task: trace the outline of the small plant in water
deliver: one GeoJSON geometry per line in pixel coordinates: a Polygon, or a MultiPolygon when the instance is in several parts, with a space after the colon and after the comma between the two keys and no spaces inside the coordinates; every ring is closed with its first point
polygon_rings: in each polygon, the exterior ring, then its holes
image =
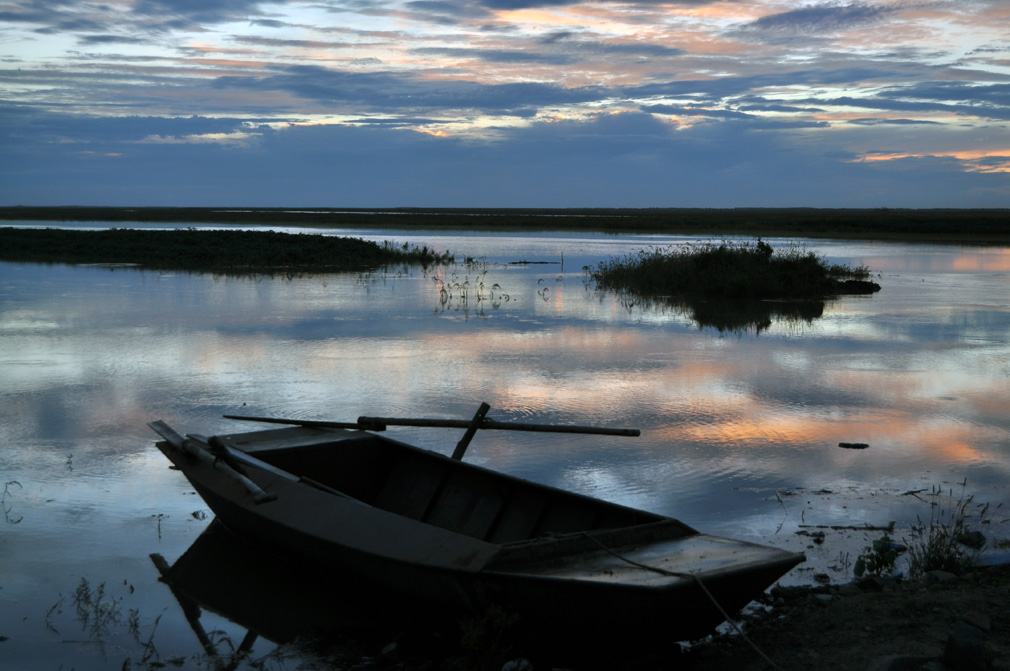
{"type": "Polygon", "coordinates": [[[11,485],[16,485],[19,490],[23,487],[17,480],[11,480],[6,482],[0,502],[2,502],[2,506],[5,519],[8,524],[15,525],[21,522],[24,517],[19,515],[15,516],[10,515],[13,510],[13,505],[8,502],[8,498],[14,496],[10,489],[11,485]]]}
{"type": "Polygon", "coordinates": [[[121,616],[120,603],[106,596],[104,581],[93,591],[87,579],[82,578],[72,598],[72,602],[75,607],[78,619],[81,623],[83,628],[89,630],[91,637],[97,640],[102,640],[108,633],[112,625],[118,624],[121,616]]]}
{"type": "Polygon", "coordinates": [[[464,653],[466,667],[474,669],[500,669],[504,661],[508,660],[514,653],[512,639],[513,631],[519,620],[519,616],[492,605],[484,613],[480,619],[464,619],[461,623],[460,647],[464,653]]]}
{"type": "Polygon", "coordinates": [[[899,553],[893,540],[886,534],[873,542],[871,547],[866,547],[863,553],[858,556],[854,565],[854,573],[855,577],[889,575],[894,569],[899,553]]]}

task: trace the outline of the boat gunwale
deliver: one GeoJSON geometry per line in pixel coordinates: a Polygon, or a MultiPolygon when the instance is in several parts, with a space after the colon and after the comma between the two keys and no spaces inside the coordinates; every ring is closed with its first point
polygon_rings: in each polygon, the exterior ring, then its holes
{"type": "MultiPolygon", "coordinates": [[[[258,452],[280,452],[334,448],[346,441],[355,442],[365,440],[407,450],[410,454],[417,454],[454,469],[488,474],[492,477],[560,495],[571,500],[582,500],[597,505],[614,506],[647,518],[640,523],[608,528],[598,528],[551,534],[492,544],[500,548],[498,553],[481,571],[507,574],[524,573],[523,567],[601,552],[619,555],[623,549],[643,544],[692,538],[720,538],[701,533],[677,519],[524,479],[471,463],[455,460],[441,453],[367,431],[320,427],[294,427],[296,432],[319,436],[336,435],[337,439],[332,442],[297,444],[248,451],[227,444],[224,438],[248,435],[244,433],[216,437],[222,447],[248,465],[261,468],[295,482],[319,489],[338,497],[392,514],[397,514],[321,483],[323,487],[305,476],[299,476],[252,455],[258,452]]],[[[769,558],[780,554],[782,564],[795,564],[802,555],[769,547],[769,558]]],[[[249,433],[268,436],[287,429],[268,429],[249,433]]],[[[403,516],[413,522],[437,528],[444,528],[426,521],[403,516]]],[[[483,543],[490,542],[461,532],[447,530],[483,543]]],[[[743,541],[731,540],[734,544],[765,547],[743,541]]],[[[750,563],[758,566],[762,561],[756,560],[750,563]]],[[[719,568],[711,573],[719,574],[719,568]]]]}
{"type": "MultiPolygon", "coordinates": [[[[365,441],[381,445],[386,448],[399,449],[450,469],[446,472],[459,472],[481,474],[495,481],[532,489],[563,500],[606,508],[626,514],[644,518],[639,524],[619,526],[610,529],[624,529],[658,523],[669,526],[679,526],[683,537],[701,533],[680,520],[651,511],[633,507],[524,478],[465,461],[457,460],[439,452],[365,430],[319,427],[289,427],[282,429],[274,429],[218,435],[210,439],[228,448],[242,452],[250,459],[267,464],[268,470],[284,473],[286,478],[298,481],[304,478],[255,456],[258,452],[268,454],[316,450],[339,447],[340,443],[365,441]],[[249,435],[268,436],[274,432],[300,433],[308,437],[333,435],[336,439],[306,444],[290,444],[278,446],[246,449],[230,442],[236,437],[249,435]]],[[[492,543],[499,546],[537,542],[541,537],[532,537],[513,541],[492,543]]],[[[346,497],[382,511],[382,507],[334,488],[346,497]]],[[[586,530],[581,533],[607,530],[599,528],[586,530]]],[[[424,520],[414,520],[426,524],[424,520]]],[[[257,442],[270,442],[265,439],[257,442]]],[[[472,538],[468,534],[457,532],[472,538]]]]}

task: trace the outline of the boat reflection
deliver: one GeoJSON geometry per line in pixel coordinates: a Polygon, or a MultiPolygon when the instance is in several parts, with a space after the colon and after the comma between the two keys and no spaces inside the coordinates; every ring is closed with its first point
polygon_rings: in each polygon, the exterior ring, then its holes
{"type": "Polygon", "coordinates": [[[439,615],[355,578],[353,582],[263,551],[232,533],[215,519],[186,552],[171,565],[159,554],[152,554],[151,559],[178,602],[185,617],[207,655],[218,660],[231,659],[235,669],[260,637],[278,645],[296,642],[333,653],[343,643],[352,644],[358,652],[363,643],[374,640],[378,649],[396,638],[397,632],[424,619],[427,626],[442,622],[439,615]],[[221,616],[247,631],[238,647],[220,645],[216,632],[207,630],[202,620],[204,610],[221,616]]]}

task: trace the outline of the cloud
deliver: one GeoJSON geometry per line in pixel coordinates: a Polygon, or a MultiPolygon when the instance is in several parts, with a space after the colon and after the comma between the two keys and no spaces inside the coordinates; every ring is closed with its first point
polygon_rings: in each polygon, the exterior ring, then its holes
{"type": "MultiPolygon", "coordinates": [[[[83,43],[92,45],[111,42],[128,43],[140,39],[138,34],[193,28],[202,29],[217,23],[240,20],[245,21],[261,15],[260,6],[264,0],[136,0],[126,12],[121,5],[86,1],[48,0],[35,0],[30,2],[15,2],[4,5],[4,11],[0,11],[0,22],[12,24],[36,24],[34,32],[41,35],[76,34],[83,43]],[[97,33],[97,35],[81,35],[85,33],[97,33]]],[[[283,4],[287,0],[272,0],[272,4],[283,4]]]]}
{"type": "MultiPolygon", "coordinates": [[[[806,67],[801,69],[789,70],[784,68],[752,75],[736,75],[658,82],[626,87],[622,91],[628,98],[667,97],[693,97],[699,102],[720,103],[728,99],[751,94],[767,89],[779,89],[787,87],[817,88],[821,87],[838,88],[873,80],[890,81],[894,75],[893,71],[882,65],[871,67],[860,66],[829,68],[806,67]]],[[[801,102],[808,104],[817,104],[819,100],[812,98],[801,102]]]]}
{"type": "Polygon", "coordinates": [[[411,50],[412,53],[424,56],[438,56],[453,59],[474,59],[487,62],[506,63],[521,63],[532,62],[556,65],[564,65],[573,62],[572,58],[566,55],[541,53],[527,50],[512,50],[469,48],[435,47],[424,47],[411,50]]]}
{"type": "Polygon", "coordinates": [[[0,153],[11,159],[0,164],[0,203],[163,205],[329,206],[376,207],[405,205],[474,207],[687,206],[854,206],[995,206],[1006,174],[965,173],[957,159],[913,158],[857,162],[857,156],[806,141],[792,130],[776,131],[717,121],[682,130],[648,113],[600,114],[588,121],[537,122],[523,128],[501,129],[501,141],[481,142],[461,137],[439,138],[394,127],[334,125],[267,127],[236,119],[89,118],[7,106],[0,113],[10,122],[0,129],[0,153]]]}
{"type": "Polygon", "coordinates": [[[1003,121],[1010,120],[1010,84],[975,85],[958,82],[931,82],[898,87],[890,87],[865,98],[846,96],[828,99],[806,100],[811,103],[841,107],[850,107],[908,113],[944,113],[965,117],[977,117],[1003,121]]]}
{"type": "Polygon", "coordinates": [[[418,0],[406,3],[406,8],[414,14],[424,16],[441,16],[455,20],[470,19],[481,19],[491,17],[492,13],[475,3],[444,0],[418,0]]]}
{"type": "Polygon", "coordinates": [[[288,26],[289,24],[283,21],[272,19],[265,19],[261,18],[259,19],[254,19],[249,23],[258,27],[271,28],[283,28],[288,26]]]}
{"type": "Polygon", "coordinates": [[[454,59],[471,59],[494,63],[540,63],[554,65],[569,65],[587,58],[612,56],[647,57],[674,57],[686,54],[684,50],[663,45],[564,39],[556,35],[549,39],[540,42],[550,50],[544,51],[523,43],[516,49],[491,49],[479,47],[466,48],[454,47],[423,47],[412,49],[411,53],[426,56],[432,55],[454,59]]]}
{"type": "MultiPolygon", "coordinates": [[[[492,9],[513,10],[543,7],[554,7],[581,4],[585,0],[480,0],[481,4],[492,9]]],[[[629,4],[650,5],[654,4],[659,5],[701,6],[718,3],[723,0],[636,0],[629,4]]],[[[611,2],[618,3],[622,0],[609,0],[611,2]]]]}
{"type": "Polygon", "coordinates": [[[351,109],[400,110],[476,109],[492,113],[535,106],[580,103],[600,99],[604,90],[599,87],[567,88],[555,85],[531,82],[523,83],[485,84],[471,81],[425,80],[408,73],[394,72],[377,72],[367,73],[332,70],[316,66],[293,66],[282,69],[276,74],[260,78],[224,76],[215,81],[215,87],[263,91],[278,90],[306,99],[332,105],[346,106],[351,109]]]}
{"type": "Polygon", "coordinates": [[[138,37],[132,37],[117,35],[111,35],[104,34],[100,35],[87,35],[79,38],[79,42],[89,45],[102,44],[145,44],[148,40],[138,37]]]}
{"type": "Polygon", "coordinates": [[[27,5],[22,4],[6,5],[15,9],[0,12],[0,22],[14,24],[36,24],[41,26],[34,31],[40,34],[52,34],[62,32],[89,31],[102,31],[108,29],[114,22],[110,15],[103,19],[103,12],[94,10],[89,6],[77,8],[65,3],[57,2],[51,3],[40,2],[27,5]]]}
{"type": "MultiPolygon", "coordinates": [[[[167,28],[181,28],[191,25],[212,24],[245,19],[262,14],[259,8],[263,0],[137,0],[132,10],[135,15],[151,18],[155,23],[167,28]]],[[[273,0],[273,4],[283,4],[286,0],[273,0]]]]}
{"type": "Polygon", "coordinates": [[[939,125],[943,125],[939,122],[926,120],[906,119],[890,119],[868,118],[863,118],[859,119],[848,119],[846,123],[857,125],[864,125],[868,126],[877,125],[922,125],[926,124],[939,125]]]}
{"type": "Polygon", "coordinates": [[[739,110],[745,112],[770,112],[794,114],[804,114],[808,113],[819,114],[825,112],[824,108],[816,107],[805,107],[775,103],[766,103],[752,102],[754,103],[743,104],[738,107],[739,110]]]}
{"type": "Polygon", "coordinates": [[[744,30],[783,32],[801,34],[812,34],[831,33],[876,22],[899,9],[895,6],[886,6],[859,2],[850,4],[827,4],[807,7],[765,16],[743,26],[744,30]]]}

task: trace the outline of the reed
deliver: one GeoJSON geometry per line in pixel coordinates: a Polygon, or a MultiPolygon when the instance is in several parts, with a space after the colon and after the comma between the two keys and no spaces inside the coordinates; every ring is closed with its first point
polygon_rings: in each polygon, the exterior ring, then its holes
{"type": "Polygon", "coordinates": [[[792,246],[783,252],[775,250],[759,238],[755,243],[709,243],[698,245],[687,244],[663,248],[653,248],[606,261],[588,271],[598,288],[628,293],[644,297],[687,297],[708,300],[808,299],[813,300],[846,293],[861,293],[879,290],[879,285],[867,281],[871,271],[862,266],[856,268],[828,263],[820,256],[801,247],[792,246]]]}
{"type": "Polygon", "coordinates": [[[927,523],[917,517],[918,525],[911,530],[917,535],[908,545],[909,572],[912,577],[920,576],[936,569],[956,574],[965,571],[973,565],[983,546],[971,547],[964,542],[981,526],[991,524],[989,503],[972,505],[975,497],[966,493],[966,481],[963,481],[959,495],[955,496],[953,488],[947,490],[945,496],[943,487],[933,486],[930,495],[930,517],[927,523]]]}

